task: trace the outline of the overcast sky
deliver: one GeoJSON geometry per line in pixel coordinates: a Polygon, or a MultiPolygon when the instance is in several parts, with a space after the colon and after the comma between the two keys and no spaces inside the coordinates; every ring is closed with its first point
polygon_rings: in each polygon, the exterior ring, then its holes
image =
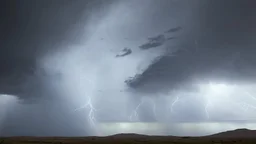
{"type": "Polygon", "coordinates": [[[255,53],[256,23],[255,2],[251,0],[129,0],[43,0],[28,0],[24,1],[14,0],[2,0],[0,10],[1,20],[0,27],[0,136],[26,135],[33,136],[65,136],[108,135],[123,132],[169,135],[204,135],[225,130],[242,127],[256,129],[255,118],[256,107],[255,82],[256,62],[255,53]],[[149,37],[154,37],[161,34],[176,38],[165,42],[161,46],[145,50],[140,49],[139,46],[147,42],[149,37]],[[132,53],[124,57],[115,57],[126,47],[131,49],[132,53]],[[124,82],[130,78],[136,79],[136,86],[132,86],[124,82]],[[166,33],[169,29],[181,26],[181,30],[171,33],[166,33]]]}

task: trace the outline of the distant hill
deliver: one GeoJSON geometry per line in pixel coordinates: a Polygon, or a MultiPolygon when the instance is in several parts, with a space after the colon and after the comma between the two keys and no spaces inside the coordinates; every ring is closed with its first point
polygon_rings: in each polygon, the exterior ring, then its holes
{"type": "Polygon", "coordinates": [[[215,137],[232,138],[230,137],[235,138],[256,138],[256,130],[242,129],[238,129],[236,130],[228,131],[215,134],[214,134],[209,137],[215,137]]]}

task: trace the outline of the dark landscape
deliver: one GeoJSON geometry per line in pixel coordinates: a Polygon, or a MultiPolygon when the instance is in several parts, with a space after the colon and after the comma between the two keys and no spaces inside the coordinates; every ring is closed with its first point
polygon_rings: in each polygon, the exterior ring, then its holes
{"type": "Polygon", "coordinates": [[[208,136],[196,137],[186,137],[164,136],[154,136],[134,134],[119,134],[110,136],[102,137],[98,137],[94,136],[90,137],[5,137],[0,139],[0,144],[42,144],[46,143],[65,144],[99,144],[109,143],[132,144],[138,144],[142,143],[155,144],[207,144],[256,144],[256,130],[240,129],[236,129],[238,130],[223,132],[208,136]]]}

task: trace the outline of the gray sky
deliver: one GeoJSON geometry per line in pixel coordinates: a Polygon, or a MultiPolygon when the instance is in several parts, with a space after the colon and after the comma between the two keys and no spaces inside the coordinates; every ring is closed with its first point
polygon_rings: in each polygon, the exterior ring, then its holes
{"type": "Polygon", "coordinates": [[[127,1],[115,0],[108,1],[100,0],[70,0],[40,1],[28,0],[23,3],[14,0],[0,2],[7,8],[1,8],[1,15],[4,20],[0,25],[1,34],[0,65],[0,135],[62,136],[107,135],[122,132],[133,132],[150,134],[173,135],[203,135],[215,132],[242,127],[255,129],[254,121],[256,117],[255,74],[254,40],[256,20],[253,0],[160,0],[131,0],[127,1]],[[142,51],[139,46],[147,42],[148,38],[163,34],[167,37],[175,37],[175,39],[166,42],[161,46],[142,51]],[[132,49],[132,54],[118,58],[114,57],[125,47],[132,49]],[[124,81],[140,73],[135,86],[128,85],[124,81]],[[167,34],[165,32],[170,29],[179,26],[183,28],[179,31],[167,34]],[[209,125],[207,129],[201,130],[205,125],[209,125]]]}

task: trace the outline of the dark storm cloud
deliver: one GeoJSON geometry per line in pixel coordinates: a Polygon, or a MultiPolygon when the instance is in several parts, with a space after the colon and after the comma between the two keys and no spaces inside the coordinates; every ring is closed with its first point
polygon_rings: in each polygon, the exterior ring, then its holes
{"type": "MultiPolygon", "coordinates": [[[[0,93],[15,94],[20,94],[22,90],[20,86],[25,81],[24,78],[33,74],[37,66],[37,61],[42,57],[47,54],[55,52],[59,48],[58,44],[63,44],[79,42],[78,35],[82,35],[80,31],[84,26],[78,22],[83,21],[85,24],[87,19],[91,17],[93,10],[99,9],[103,12],[107,10],[105,5],[111,4],[112,0],[107,2],[100,0],[93,1],[87,0],[78,0],[74,1],[64,0],[54,0],[56,1],[48,0],[40,1],[28,0],[24,1],[14,0],[3,0],[1,3],[1,16],[0,29],[1,33],[0,66],[1,71],[0,74],[0,93]]],[[[97,16],[99,18],[104,15],[99,13],[97,16]]]]}
{"type": "Polygon", "coordinates": [[[189,88],[195,80],[207,81],[209,80],[222,81],[226,81],[238,83],[250,83],[255,82],[256,60],[254,53],[256,52],[255,47],[256,20],[255,1],[251,0],[228,0],[224,1],[218,0],[210,0],[206,1],[199,1],[199,7],[193,15],[193,21],[190,21],[190,27],[184,27],[185,34],[177,38],[179,39],[178,50],[176,50],[171,46],[165,46],[171,52],[165,56],[159,58],[141,74],[128,81],[128,85],[137,90],[145,92],[167,91],[173,88],[189,88]]]}
{"type": "Polygon", "coordinates": [[[24,1],[14,0],[4,0],[0,2],[0,13],[1,17],[0,26],[0,97],[3,101],[6,93],[8,97],[17,96],[20,100],[12,99],[12,102],[16,103],[14,107],[9,107],[2,105],[0,109],[4,109],[1,114],[0,135],[6,135],[10,136],[15,135],[53,136],[58,135],[74,136],[75,135],[88,135],[93,133],[87,121],[86,115],[77,115],[72,112],[73,107],[69,106],[71,103],[60,97],[62,94],[58,90],[59,86],[60,74],[58,73],[49,76],[42,66],[37,62],[45,56],[52,54],[59,50],[63,50],[67,47],[61,47],[58,45],[63,45],[80,42],[79,36],[84,33],[83,29],[89,19],[94,16],[95,22],[103,16],[113,1],[92,0],[76,0],[72,1],[68,0],[48,0],[40,1],[28,0],[24,1]]]}
{"type": "MultiPolygon", "coordinates": [[[[245,65],[246,61],[253,62],[253,33],[254,24],[248,26],[247,22],[255,23],[251,14],[252,7],[247,7],[248,2],[251,6],[254,1],[240,0],[225,1],[217,0],[182,0],[178,1],[166,0],[135,0],[114,2],[103,0],[47,0],[37,1],[33,0],[21,1],[2,1],[2,14],[5,21],[1,23],[1,32],[0,67],[0,86],[0,93],[7,93],[16,95],[23,100],[16,100],[13,107],[5,107],[6,111],[1,119],[1,135],[22,135],[51,136],[62,135],[75,136],[97,134],[92,130],[98,130],[98,122],[128,122],[132,112],[134,121],[159,122],[186,121],[198,121],[207,119],[205,112],[205,101],[197,94],[190,96],[185,92],[181,96],[180,100],[174,105],[174,101],[177,94],[167,94],[162,97],[152,97],[170,88],[179,88],[194,91],[190,84],[197,78],[231,79],[248,81],[254,75],[251,64],[245,65]],[[158,47],[142,50],[138,47],[148,39],[163,34],[169,38],[175,38],[158,47]],[[133,84],[134,91],[126,90],[125,80],[128,76],[133,76],[144,67],[150,65],[133,84]],[[123,57],[114,57],[126,46],[133,52],[123,57]],[[234,70],[237,63],[243,75],[229,73],[234,70]],[[148,100],[137,109],[142,97],[148,100]],[[162,57],[162,52],[166,50],[173,53],[163,53],[167,56],[162,57]],[[159,57],[151,66],[150,64],[155,57],[159,57]],[[92,122],[93,116],[95,116],[95,128],[92,122]],[[242,21],[236,16],[245,17],[242,21]],[[178,27],[182,27],[179,31],[173,30],[178,27]],[[164,33],[169,30],[176,32],[164,33]],[[115,5],[108,9],[111,4],[115,5]],[[141,92],[152,92],[146,94],[141,92]],[[241,45],[246,49],[241,49],[241,45]]],[[[233,106],[227,107],[222,105],[209,106],[209,112],[214,111],[210,116],[217,118],[225,118],[227,113],[238,107],[233,106]]],[[[235,116],[246,118],[256,111],[250,110],[245,114],[240,108],[233,112],[235,116]]],[[[255,103],[248,97],[247,102],[255,103]]],[[[227,103],[231,104],[230,99],[227,98],[227,103]]]]}

